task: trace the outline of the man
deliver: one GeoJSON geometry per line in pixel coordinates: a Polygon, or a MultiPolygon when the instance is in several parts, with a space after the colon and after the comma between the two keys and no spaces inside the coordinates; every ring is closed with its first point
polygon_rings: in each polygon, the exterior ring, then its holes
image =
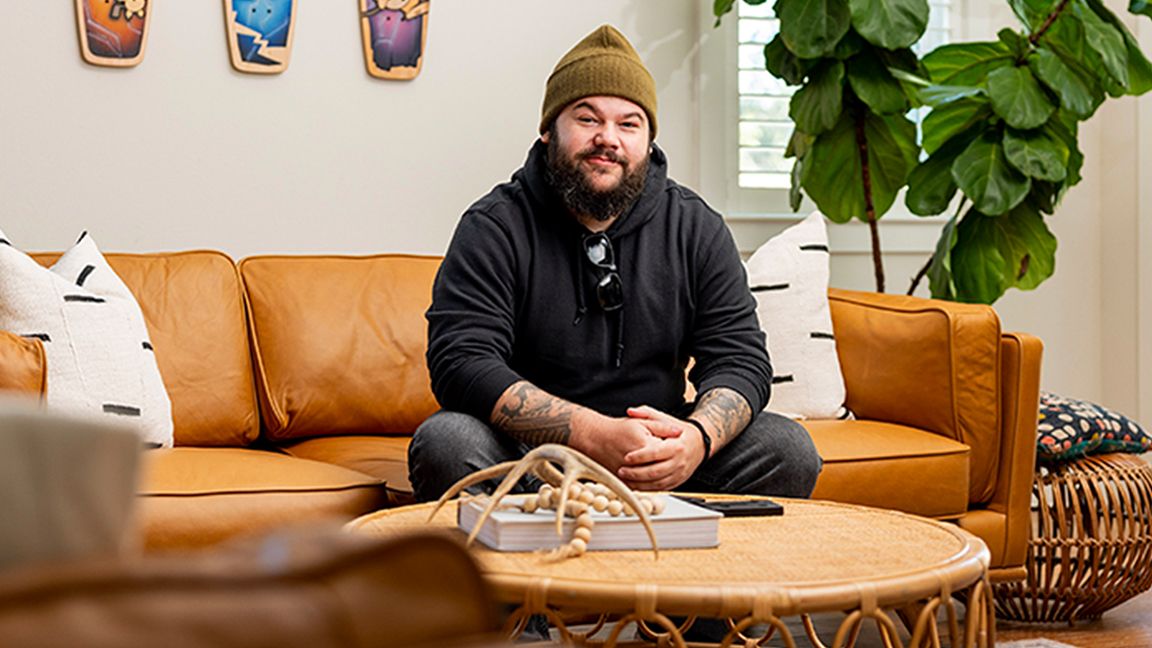
{"type": "Polygon", "coordinates": [[[565,54],[547,81],[539,133],[523,168],[476,203],[462,216],[435,283],[429,319],[428,361],[434,393],[444,409],[418,427],[409,451],[410,477],[418,500],[435,499],[462,476],[496,463],[516,459],[540,443],[563,443],[597,460],[634,489],[770,494],[807,497],[822,465],[806,430],[791,420],[762,411],[770,394],[771,368],[740,258],[725,223],[697,195],[667,178],[665,154],[651,142],[657,133],[655,83],[633,48],[616,29],[603,25],[565,54]],[[685,403],[685,371],[690,359],[696,361],[689,377],[700,395],[695,403],[685,403]]]}

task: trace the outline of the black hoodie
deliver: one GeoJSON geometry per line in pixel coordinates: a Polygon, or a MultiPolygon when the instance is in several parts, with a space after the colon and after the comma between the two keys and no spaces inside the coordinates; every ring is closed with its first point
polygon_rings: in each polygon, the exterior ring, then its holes
{"type": "Polygon", "coordinates": [[[649,405],[665,412],[683,414],[686,366],[691,357],[696,361],[689,377],[700,393],[720,386],[741,393],[755,413],[768,403],[772,372],[743,267],[726,223],[699,196],[668,178],[666,156],[654,145],[643,191],[633,207],[608,229],[624,291],[623,309],[605,313],[598,304],[594,288],[603,272],[585,258],[581,242],[590,232],[568,213],[546,181],[546,145],[537,140],[523,168],[476,203],[461,218],[435,282],[432,304],[426,314],[429,325],[428,363],[434,393],[442,407],[489,421],[496,401],[511,384],[523,379],[550,393],[610,416],[623,416],[628,406],[649,405]]]}

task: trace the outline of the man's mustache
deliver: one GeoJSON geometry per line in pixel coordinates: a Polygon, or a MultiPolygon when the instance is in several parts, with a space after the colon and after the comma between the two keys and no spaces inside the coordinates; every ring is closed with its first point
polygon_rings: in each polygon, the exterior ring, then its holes
{"type": "Polygon", "coordinates": [[[627,158],[610,149],[598,147],[583,150],[578,156],[582,159],[586,159],[592,157],[599,157],[618,164],[625,167],[630,166],[627,158]]]}

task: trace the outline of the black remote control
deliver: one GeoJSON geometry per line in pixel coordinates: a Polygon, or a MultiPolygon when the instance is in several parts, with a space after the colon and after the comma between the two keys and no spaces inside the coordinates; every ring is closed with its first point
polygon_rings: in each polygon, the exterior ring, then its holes
{"type": "Polygon", "coordinates": [[[783,506],[777,502],[766,498],[741,500],[706,500],[702,498],[676,496],[685,501],[721,513],[727,517],[766,516],[777,516],[783,514],[783,506]]]}

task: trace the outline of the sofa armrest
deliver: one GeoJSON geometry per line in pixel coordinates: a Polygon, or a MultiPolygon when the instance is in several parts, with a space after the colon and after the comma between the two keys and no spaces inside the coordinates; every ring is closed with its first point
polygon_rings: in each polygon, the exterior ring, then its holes
{"type": "Polygon", "coordinates": [[[26,338],[4,331],[0,331],[0,391],[14,391],[43,397],[46,387],[46,362],[43,347],[39,340],[26,338]]]}
{"type": "Polygon", "coordinates": [[[1042,342],[1034,336],[1020,333],[1007,333],[1002,336],[1001,393],[1002,422],[1001,456],[995,491],[987,508],[1004,514],[1006,518],[1003,560],[1008,564],[1024,564],[1030,534],[1031,516],[1031,494],[1037,450],[1036,435],[1039,401],[1042,342]]]}
{"type": "Polygon", "coordinates": [[[994,493],[1001,454],[1001,335],[999,318],[992,307],[902,296],[831,289],[829,295],[835,335],[846,388],[846,405],[861,419],[898,423],[939,434],[970,446],[970,502],[988,502],[994,493]]]}

